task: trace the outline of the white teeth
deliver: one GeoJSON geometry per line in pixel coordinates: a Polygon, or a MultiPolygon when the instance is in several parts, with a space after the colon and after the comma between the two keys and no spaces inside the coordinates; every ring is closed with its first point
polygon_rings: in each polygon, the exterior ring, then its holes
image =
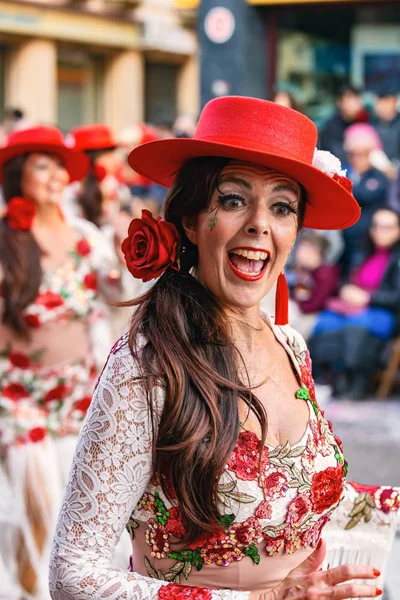
{"type": "Polygon", "coordinates": [[[254,251],[243,249],[236,249],[232,251],[231,252],[240,256],[242,256],[251,260],[265,260],[268,258],[268,254],[266,252],[260,251],[254,251]]]}

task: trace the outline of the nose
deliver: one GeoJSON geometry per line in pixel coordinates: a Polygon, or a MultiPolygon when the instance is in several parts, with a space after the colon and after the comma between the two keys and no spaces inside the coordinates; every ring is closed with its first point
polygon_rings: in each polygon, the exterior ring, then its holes
{"type": "Polygon", "coordinates": [[[245,226],[246,233],[252,235],[253,237],[269,235],[270,231],[269,215],[268,208],[260,203],[252,212],[245,226]]]}

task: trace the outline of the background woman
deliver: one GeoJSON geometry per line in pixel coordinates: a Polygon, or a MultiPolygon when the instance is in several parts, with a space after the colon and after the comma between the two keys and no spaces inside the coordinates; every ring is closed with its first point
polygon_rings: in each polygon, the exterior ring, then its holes
{"type": "Polygon", "coordinates": [[[122,247],[131,273],[145,281],[160,277],[144,297],[138,299],[130,333],[115,345],[102,375],[76,453],[68,489],[56,530],[51,566],[50,589],[54,600],[105,598],[229,600],[338,599],[376,596],[375,586],[348,582],[353,579],[377,577],[372,567],[348,566],[316,573],[325,553],[321,530],[341,498],[346,467],[340,446],[315,399],[308,353],[303,339],[287,325],[287,289],[281,272],[303,222],[310,227],[343,227],[356,221],[360,211],[334,157],[317,161],[330,175],[312,165],[317,133],[314,124],[301,114],[270,102],[249,98],[230,97],[213,100],[203,110],[194,139],[165,139],[137,147],[129,157],[136,171],[170,187],[164,221],[154,219],[148,211],[132,222],[122,247]],[[117,538],[127,524],[133,544],[130,573],[111,569],[110,561],[117,538]],[[259,312],[260,301],[278,279],[275,324],[259,312]],[[329,209],[335,199],[335,212],[329,209]]]}
{"type": "Polygon", "coordinates": [[[317,321],[310,344],[315,370],[318,375],[331,370],[332,364],[339,373],[336,379],[336,394],[361,399],[366,396],[373,371],[379,367],[379,357],[384,345],[399,330],[400,320],[400,216],[389,208],[378,209],[373,215],[368,236],[367,250],[360,266],[354,270],[350,278],[350,282],[340,289],[338,297],[327,302],[327,310],[321,313],[317,321]]]}
{"type": "Polygon", "coordinates": [[[19,533],[13,546],[7,548],[7,564],[14,555],[18,565],[20,581],[23,591],[41,599],[46,595],[49,546],[56,513],[60,503],[77,435],[89,404],[97,370],[91,340],[91,331],[102,318],[104,307],[97,295],[100,265],[94,242],[86,237],[80,220],[75,220],[73,227],[64,219],[60,205],[65,186],[71,181],[82,179],[89,167],[85,156],[66,147],[60,131],[49,127],[38,127],[10,134],[7,146],[0,150],[0,171],[7,211],[0,222],[0,279],[1,283],[0,366],[0,437],[1,457],[10,485],[19,521],[19,533]]]}

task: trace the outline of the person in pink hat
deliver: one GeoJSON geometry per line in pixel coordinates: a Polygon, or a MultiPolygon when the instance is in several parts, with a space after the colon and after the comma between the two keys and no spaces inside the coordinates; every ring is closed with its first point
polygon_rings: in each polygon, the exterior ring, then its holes
{"type": "Polygon", "coordinates": [[[315,600],[375,597],[382,592],[375,586],[379,573],[372,566],[350,565],[319,571],[327,548],[320,534],[342,497],[347,467],[340,445],[316,400],[309,355],[303,339],[287,323],[288,294],[283,273],[288,255],[302,226],[325,229],[350,227],[361,214],[338,158],[316,150],[317,130],[310,120],[296,111],[260,99],[223,96],[205,105],[193,139],[163,139],[136,147],[129,156],[129,164],[141,175],[169,188],[164,219],[154,219],[148,210],[132,221],[122,247],[130,274],[146,282],[156,280],[145,295],[130,304],[135,307],[129,332],[114,345],[96,389],[78,447],[55,534],[50,571],[50,593],[53,600],[105,598],[228,600],[315,600]],[[129,570],[112,569],[110,562],[116,542],[126,526],[133,540],[129,570]],[[277,292],[275,317],[260,313],[260,301],[276,283],[277,292]]]}
{"type": "MultiPolygon", "coordinates": [[[[5,147],[0,148],[0,175],[6,207],[0,225],[0,456],[11,489],[1,491],[13,498],[13,506],[17,513],[18,530],[6,548],[0,543],[0,554],[4,551],[7,565],[15,562],[16,586],[19,590],[19,597],[46,598],[49,546],[76,440],[91,398],[97,372],[95,357],[97,350],[92,339],[93,332],[101,323],[102,337],[107,335],[104,319],[106,309],[98,294],[98,285],[101,281],[103,264],[99,261],[95,237],[87,236],[80,220],[67,221],[61,210],[61,201],[65,188],[70,181],[78,181],[84,177],[90,165],[85,155],[66,146],[61,132],[57,128],[41,126],[11,133],[5,147]]],[[[0,538],[5,540],[4,530],[0,525],[0,538]]]]}

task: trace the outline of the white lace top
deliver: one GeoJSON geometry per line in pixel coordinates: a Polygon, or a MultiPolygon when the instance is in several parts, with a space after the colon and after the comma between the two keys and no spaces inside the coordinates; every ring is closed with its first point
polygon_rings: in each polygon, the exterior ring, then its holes
{"type": "MultiPolygon", "coordinates": [[[[290,355],[303,386],[295,396],[310,405],[310,421],[303,437],[298,444],[264,448],[261,469],[259,465],[260,441],[252,431],[239,430],[237,443],[220,481],[219,492],[221,517],[219,529],[190,546],[178,545],[185,534],[178,507],[167,500],[152,469],[152,428],[145,394],[125,336],[113,348],[101,377],[80,435],[68,486],[55,533],[50,572],[50,590],[53,600],[102,600],[121,599],[144,600],[191,598],[202,600],[248,600],[249,590],[262,591],[274,586],[310,554],[318,541],[323,527],[340,500],[343,489],[345,466],[340,443],[316,403],[308,353],[303,340],[289,327],[273,327],[274,333],[290,355]],[[116,544],[125,526],[131,534],[133,549],[129,570],[124,571],[112,568],[111,561],[116,544]]],[[[164,398],[163,382],[156,384],[154,397],[156,420],[161,416],[164,398]]]]}

